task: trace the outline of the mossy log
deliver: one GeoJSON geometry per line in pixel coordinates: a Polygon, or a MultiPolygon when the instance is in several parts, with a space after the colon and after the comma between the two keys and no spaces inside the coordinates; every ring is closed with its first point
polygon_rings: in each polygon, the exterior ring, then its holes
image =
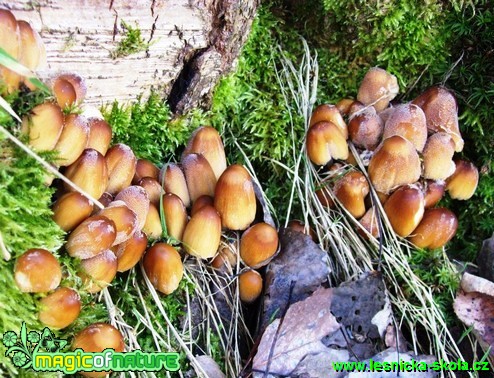
{"type": "Polygon", "coordinates": [[[11,9],[17,18],[27,20],[39,31],[45,43],[47,52],[47,64],[39,73],[44,80],[59,72],[75,72],[86,78],[88,89],[87,104],[98,105],[116,100],[120,102],[134,101],[141,93],[145,98],[153,89],[169,100],[172,110],[180,113],[195,105],[207,105],[211,91],[222,75],[231,70],[248,35],[259,0],[79,0],[75,1],[53,0],[18,0],[14,2],[0,2],[1,7],[11,9]],[[130,36],[135,38],[134,51],[128,45],[130,36]]]}

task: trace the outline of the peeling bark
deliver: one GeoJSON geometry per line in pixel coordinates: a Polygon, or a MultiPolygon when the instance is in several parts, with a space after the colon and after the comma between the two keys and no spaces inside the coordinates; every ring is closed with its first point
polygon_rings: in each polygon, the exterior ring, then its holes
{"type": "Polygon", "coordinates": [[[231,71],[243,45],[246,41],[259,0],[145,0],[79,0],[75,1],[53,0],[42,0],[35,2],[28,0],[18,0],[14,2],[0,2],[0,7],[11,9],[17,18],[27,20],[40,32],[47,48],[47,66],[39,71],[40,77],[47,80],[59,72],[75,72],[86,78],[88,87],[86,103],[98,106],[116,100],[123,103],[133,101],[141,94],[145,99],[153,89],[168,100],[173,110],[180,113],[194,106],[207,106],[211,98],[211,91],[222,75],[231,71]],[[111,57],[126,34],[121,22],[140,29],[143,40],[149,44],[146,50],[122,57],[111,57]]]}

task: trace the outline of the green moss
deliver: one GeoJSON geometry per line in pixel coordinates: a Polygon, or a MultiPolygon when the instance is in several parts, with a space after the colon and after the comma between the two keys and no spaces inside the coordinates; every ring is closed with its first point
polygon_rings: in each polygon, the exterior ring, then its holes
{"type": "Polygon", "coordinates": [[[147,50],[149,46],[149,43],[145,42],[141,34],[141,31],[138,26],[134,27],[122,21],[121,26],[125,33],[123,37],[119,42],[117,47],[111,54],[112,58],[116,59],[117,58],[123,57],[143,51],[147,50]]]}

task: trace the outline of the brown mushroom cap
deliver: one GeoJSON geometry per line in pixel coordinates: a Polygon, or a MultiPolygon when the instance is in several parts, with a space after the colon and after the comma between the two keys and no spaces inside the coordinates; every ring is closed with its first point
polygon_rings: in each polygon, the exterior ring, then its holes
{"type": "Polygon", "coordinates": [[[141,229],[143,228],[147,218],[147,214],[149,210],[150,203],[149,198],[145,189],[139,186],[129,186],[121,191],[115,198],[115,201],[120,200],[126,203],[127,206],[137,215],[138,223],[137,229],[141,229]]]}
{"type": "Polygon", "coordinates": [[[421,166],[419,156],[413,145],[407,140],[400,136],[395,135],[384,140],[376,150],[370,161],[368,168],[368,173],[371,181],[377,191],[387,194],[394,189],[400,186],[414,183],[419,180],[421,173],[421,166]]]}
{"type": "Polygon", "coordinates": [[[186,156],[192,153],[202,154],[206,158],[214,173],[217,180],[226,168],[227,166],[225,153],[223,143],[217,130],[209,126],[204,126],[198,128],[193,132],[183,153],[182,159],[186,156]]]}
{"type": "Polygon", "coordinates": [[[138,221],[136,213],[128,207],[126,203],[120,200],[110,203],[106,208],[101,210],[98,214],[107,218],[114,222],[116,233],[115,240],[112,245],[121,244],[127,240],[136,232],[138,225],[138,221]]]}
{"type": "Polygon", "coordinates": [[[116,194],[125,188],[131,185],[132,180],[135,174],[135,170],[137,161],[135,154],[129,146],[120,143],[111,147],[106,153],[105,158],[108,170],[109,181],[106,191],[112,194],[116,194]]]}
{"type": "Polygon", "coordinates": [[[40,151],[49,150],[53,150],[58,141],[63,129],[64,119],[62,111],[58,105],[51,103],[43,103],[33,108],[28,116],[24,117],[22,121],[21,132],[24,134],[29,136],[29,145],[34,149],[40,151]]]}
{"type": "Polygon", "coordinates": [[[406,237],[411,234],[420,222],[424,214],[425,205],[424,196],[421,189],[416,185],[407,185],[399,188],[394,192],[393,192],[384,205],[384,209],[395,233],[402,237],[406,237]]]}
{"type": "Polygon", "coordinates": [[[143,259],[143,264],[146,274],[154,287],[159,291],[167,295],[175,291],[178,287],[183,276],[183,266],[180,255],[174,247],[164,243],[157,243],[147,250],[143,259]]]}
{"type": "Polygon", "coordinates": [[[222,226],[231,230],[245,230],[254,221],[257,207],[255,194],[252,179],[248,171],[241,165],[234,164],[228,167],[221,176],[218,181],[214,195],[214,206],[220,215],[222,226]]]}
{"type": "Polygon", "coordinates": [[[446,132],[452,136],[455,146],[455,151],[458,152],[462,151],[464,143],[459,129],[457,104],[456,99],[452,92],[443,87],[435,86],[437,87],[431,87],[415,99],[412,103],[420,107],[424,112],[426,119],[428,131],[433,133],[438,132],[446,132]]]}
{"type": "Polygon", "coordinates": [[[103,323],[94,323],[85,328],[76,335],[71,348],[74,350],[79,348],[87,352],[95,352],[99,353],[106,349],[110,348],[117,352],[123,352],[125,348],[124,338],[120,332],[116,328],[109,324],[103,323]]]}
{"type": "Polygon", "coordinates": [[[424,168],[423,177],[427,179],[440,180],[444,180],[453,174],[455,170],[455,165],[452,159],[454,154],[454,143],[450,135],[446,133],[440,132],[434,134],[429,137],[423,151],[423,164],[424,168]]]}
{"type": "Polygon", "coordinates": [[[325,165],[332,159],[341,159],[343,160],[348,158],[348,147],[346,139],[337,126],[331,122],[322,121],[313,125],[308,129],[306,141],[307,154],[310,160],[317,165],[325,165]]]}
{"type": "Polygon", "coordinates": [[[425,211],[422,220],[418,226],[413,232],[409,239],[411,243],[420,248],[428,248],[432,249],[439,248],[445,245],[448,241],[452,239],[456,232],[458,225],[458,220],[454,213],[448,209],[444,208],[432,208],[425,211]]]}
{"type": "MultiPolygon", "coordinates": [[[[52,85],[54,89],[60,84],[57,83],[63,83],[63,87],[64,86],[68,88],[67,84],[71,86],[75,95],[74,102],[66,103],[65,106],[79,105],[83,102],[87,92],[87,86],[84,78],[74,73],[65,73],[57,76],[53,81],[52,85]]],[[[55,94],[59,103],[61,107],[64,107],[63,100],[61,104],[58,98],[56,91],[55,90],[55,94]]]]}
{"type": "Polygon", "coordinates": [[[60,264],[57,258],[51,253],[44,249],[30,249],[21,255],[16,261],[14,269],[14,275],[15,281],[20,291],[34,293],[47,292],[53,290],[59,286],[62,278],[62,272],[60,264]]]}
{"type": "Polygon", "coordinates": [[[65,194],[56,201],[53,207],[53,220],[59,225],[61,229],[67,232],[71,231],[83,221],[90,216],[93,210],[93,205],[89,199],[78,192],[70,192],[65,194]]]}
{"type": "Polygon", "coordinates": [[[351,141],[357,146],[369,150],[374,150],[378,145],[381,139],[384,127],[384,124],[382,120],[377,114],[374,108],[370,107],[352,116],[349,123],[348,128],[351,141]]]}
{"type": "Polygon", "coordinates": [[[126,242],[116,245],[111,248],[112,252],[116,254],[117,260],[117,272],[123,272],[128,270],[135,266],[139,261],[146,249],[148,241],[147,235],[138,229],[126,242]]]}
{"type": "Polygon", "coordinates": [[[469,200],[473,195],[478,185],[479,175],[478,169],[470,162],[462,160],[455,160],[455,170],[452,176],[449,177],[446,182],[446,188],[451,198],[461,200],[469,200]]]}
{"type": "Polygon", "coordinates": [[[110,248],[114,243],[116,235],[116,227],[114,222],[106,217],[101,215],[96,215],[88,218],[81,223],[69,236],[65,247],[70,256],[82,259],[87,259],[97,255],[110,248]]]}
{"type": "Polygon", "coordinates": [[[335,204],[334,203],[333,198],[331,192],[331,182],[329,179],[322,182],[321,183],[319,187],[315,190],[315,194],[317,198],[323,207],[329,208],[333,208],[335,204]]]}
{"type": "Polygon", "coordinates": [[[321,121],[330,122],[337,126],[344,138],[347,139],[348,137],[348,129],[346,124],[339,110],[335,105],[327,104],[322,104],[317,107],[313,112],[310,120],[309,127],[321,121]]]}
{"type": "Polygon", "coordinates": [[[112,131],[110,126],[105,120],[96,118],[88,118],[89,130],[89,138],[87,144],[87,148],[91,148],[96,150],[104,156],[107,152],[112,138],[112,131]]]}
{"type": "Polygon", "coordinates": [[[245,264],[253,268],[258,268],[267,264],[273,257],[277,251],[279,242],[277,230],[272,226],[266,223],[262,222],[254,225],[247,229],[242,235],[240,243],[240,255],[245,264]]]}
{"type": "Polygon", "coordinates": [[[201,154],[191,153],[184,156],[182,160],[182,165],[191,201],[193,202],[202,195],[214,196],[217,179],[214,172],[206,158],[201,154]]]}
{"type": "Polygon", "coordinates": [[[219,247],[221,236],[221,220],[220,216],[214,207],[209,206],[205,206],[191,217],[184,230],[182,239],[185,250],[192,255],[204,259],[214,257],[219,247]]]}
{"type": "Polygon", "coordinates": [[[52,293],[40,300],[40,305],[39,320],[45,325],[54,329],[61,329],[67,327],[75,321],[79,315],[82,307],[80,296],[75,290],[67,287],[60,287],[52,293]]]}
{"type": "Polygon", "coordinates": [[[185,176],[181,168],[177,164],[171,163],[169,164],[165,164],[160,171],[159,180],[163,185],[165,193],[172,193],[180,197],[186,208],[190,207],[191,201],[190,196],[188,190],[186,181],[185,176]]]}
{"type": "Polygon", "coordinates": [[[132,183],[137,184],[142,178],[147,177],[154,178],[157,182],[159,179],[159,173],[160,171],[156,165],[150,161],[146,159],[137,159],[135,173],[132,183]]]}
{"type": "Polygon", "coordinates": [[[257,271],[253,270],[249,270],[240,274],[238,279],[239,291],[240,298],[243,302],[247,303],[251,303],[255,301],[260,295],[262,291],[262,287],[263,281],[261,275],[257,271]]]}
{"type": "Polygon", "coordinates": [[[107,287],[112,282],[116,275],[117,271],[117,258],[113,252],[109,249],[93,257],[81,261],[81,265],[82,271],[78,274],[82,280],[85,290],[91,293],[95,293],[100,291],[107,287]]]}
{"type": "Polygon", "coordinates": [[[61,134],[54,149],[58,152],[57,159],[57,163],[61,166],[67,166],[75,162],[86,148],[89,136],[89,126],[87,120],[82,116],[75,114],[69,114],[65,119],[63,129],[61,134]]]}
{"type": "Polygon", "coordinates": [[[354,217],[357,219],[363,216],[366,210],[364,201],[369,191],[369,185],[364,175],[361,172],[353,171],[348,173],[336,182],[334,189],[335,196],[350,213],[354,217]]]}
{"type": "Polygon", "coordinates": [[[395,98],[399,91],[399,87],[397,82],[397,78],[383,69],[376,67],[372,67],[366,74],[359,88],[357,96],[357,100],[361,102],[365,105],[372,105],[378,111],[385,109],[393,98],[395,98]]]}
{"type": "Polygon", "coordinates": [[[348,116],[350,112],[350,108],[354,102],[356,100],[348,98],[344,98],[337,102],[336,106],[339,111],[342,116],[348,116]]]}
{"type": "MultiPolygon", "coordinates": [[[[108,171],[105,159],[98,151],[90,148],[86,148],[75,162],[66,168],[65,172],[65,176],[74,183],[89,194],[94,198],[100,198],[107,188],[108,180],[108,171]]],[[[74,191],[72,187],[64,183],[65,190],[74,191]]]]}
{"type": "Polygon", "coordinates": [[[137,181],[136,185],[143,187],[146,191],[151,204],[158,207],[160,202],[160,199],[163,193],[163,190],[161,185],[155,178],[151,177],[144,177],[137,181]]]}
{"type": "MultiPolygon", "coordinates": [[[[15,59],[19,58],[21,47],[21,37],[17,21],[14,15],[8,9],[0,9],[0,46],[10,55],[15,59]]],[[[6,86],[7,93],[11,93],[17,90],[23,77],[12,71],[2,65],[0,65],[0,82],[6,86]]]]}
{"type": "Polygon", "coordinates": [[[440,201],[443,196],[445,192],[446,184],[444,181],[440,181],[426,180],[423,186],[423,190],[425,203],[425,209],[430,208],[436,205],[440,201]]]}
{"type": "MultiPolygon", "coordinates": [[[[183,234],[188,221],[187,212],[185,206],[182,201],[179,197],[172,193],[168,193],[163,196],[162,203],[165,221],[166,226],[168,235],[172,237],[177,240],[182,240],[183,234]]],[[[196,211],[192,216],[195,215],[196,211]]]]}
{"type": "MultiPolygon", "coordinates": [[[[44,64],[46,60],[46,52],[45,47],[41,38],[37,31],[27,22],[23,20],[17,20],[20,36],[20,43],[19,62],[31,70],[35,70],[40,66],[44,64]]],[[[25,83],[32,91],[36,88],[29,80],[25,79],[25,83]]]]}
{"type": "MultiPolygon", "coordinates": [[[[379,226],[376,211],[374,206],[370,207],[359,221],[359,222],[364,229],[375,238],[379,238],[379,226]]],[[[366,234],[360,230],[359,229],[359,233],[364,236],[366,236],[366,234]]]]}
{"type": "Polygon", "coordinates": [[[299,232],[309,236],[313,241],[317,242],[317,236],[314,230],[310,226],[305,224],[301,221],[297,219],[293,219],[288,222],[287,227],[297,232],[299,232]]]}
{"type": "Polygon", "coordinates": [[[423,112],[421,108],[413,104],[409,103],[399,105],[392,109],[384,127],[383,140],[393,135],[399,135],[411,142],[419,153],[423,151],[427,138],[427,130],[425,114],[423,112]]]}
{"type": "Polygon", "coordinates": [[[149,207],[145,223],[142,230],[150,239],[158,239],[162,237],[163,231],[159,210],[157,208],[154,204],[150,204],[149,207]]]}

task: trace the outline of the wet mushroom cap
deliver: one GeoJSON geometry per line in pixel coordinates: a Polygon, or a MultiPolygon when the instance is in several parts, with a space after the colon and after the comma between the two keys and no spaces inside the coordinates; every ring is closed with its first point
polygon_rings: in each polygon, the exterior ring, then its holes
{"type": "Polygon", "coordinates": [[[335,196],[350,213],[354,217],[357,219],[363,216],[366,210],[364,201],[370,189],[366,177],[361,172],[353,171],[346,174],[336,182],[334,189],[335,196]]]}
{"type": "Polygon", "coordinates": [[[398,236],[405,237],[409,236],[419,224],[424,214],[425,206],[424,196],[421,189],[416,185],[408,185],[399,188],[392,193],[384,205],[384,209],[393,229],[398,236]]]}
{"type": "Polygon", "coordinates": [[[446,187],[446,183],[443,181],[426,180],[423,186],[424,197],[425,203],[425,209],[433,207],[440,201],[443,196],[445,192],[446,187]]]}
{"type": "Polygon", "coordinates": [[[345,139],[349,138],[348,137],[348,129],[346,124],[339,110],[335,105],[327,104],[322,104],[317,107],[313,112],[310,120],[309,127],[319,122],[323,121],[330,122],[337,126],[339,130],[345,139]]]}
{"type": "Polygon", "coordinates": [[[243,233],[240,242],[240,256],[245,264],[253,268],[258,268],[265,265],[270,261],[277,251],[279,242],[277,230],[272,226],[266,223],[262,222],[252,226],[243,233]]]}
{"type": "Polygon", "coordinates": [[[458,221],[456,215],[448,209],[444,208],[432,208],[425,211],[422,220],[418,226],[409,237],[411,243],[420,248],[428,248],[432,249],[439,248],[443,246],[454,237],[458,226],[458,221]]]}
{"type": "Polygon", "coordinates": [[[175,291],[178,287],[183,277],[183,266],[180,255],[174,247],[165,243],[157,243],[148,249],[143,258],[143,267],[152,285],[160,292],[167,295],[175,291]]]}
{"type": "Polygon", "coordinates": [[[30,249],[21,255],[16,261],[14,269],[14,275],[15,281],[20,291],[24,292],[37,293],[48,292],[58,287],[62,278],[62,273],[61,266],[57,258],[50,252],[44,249],[30,249]]]}

